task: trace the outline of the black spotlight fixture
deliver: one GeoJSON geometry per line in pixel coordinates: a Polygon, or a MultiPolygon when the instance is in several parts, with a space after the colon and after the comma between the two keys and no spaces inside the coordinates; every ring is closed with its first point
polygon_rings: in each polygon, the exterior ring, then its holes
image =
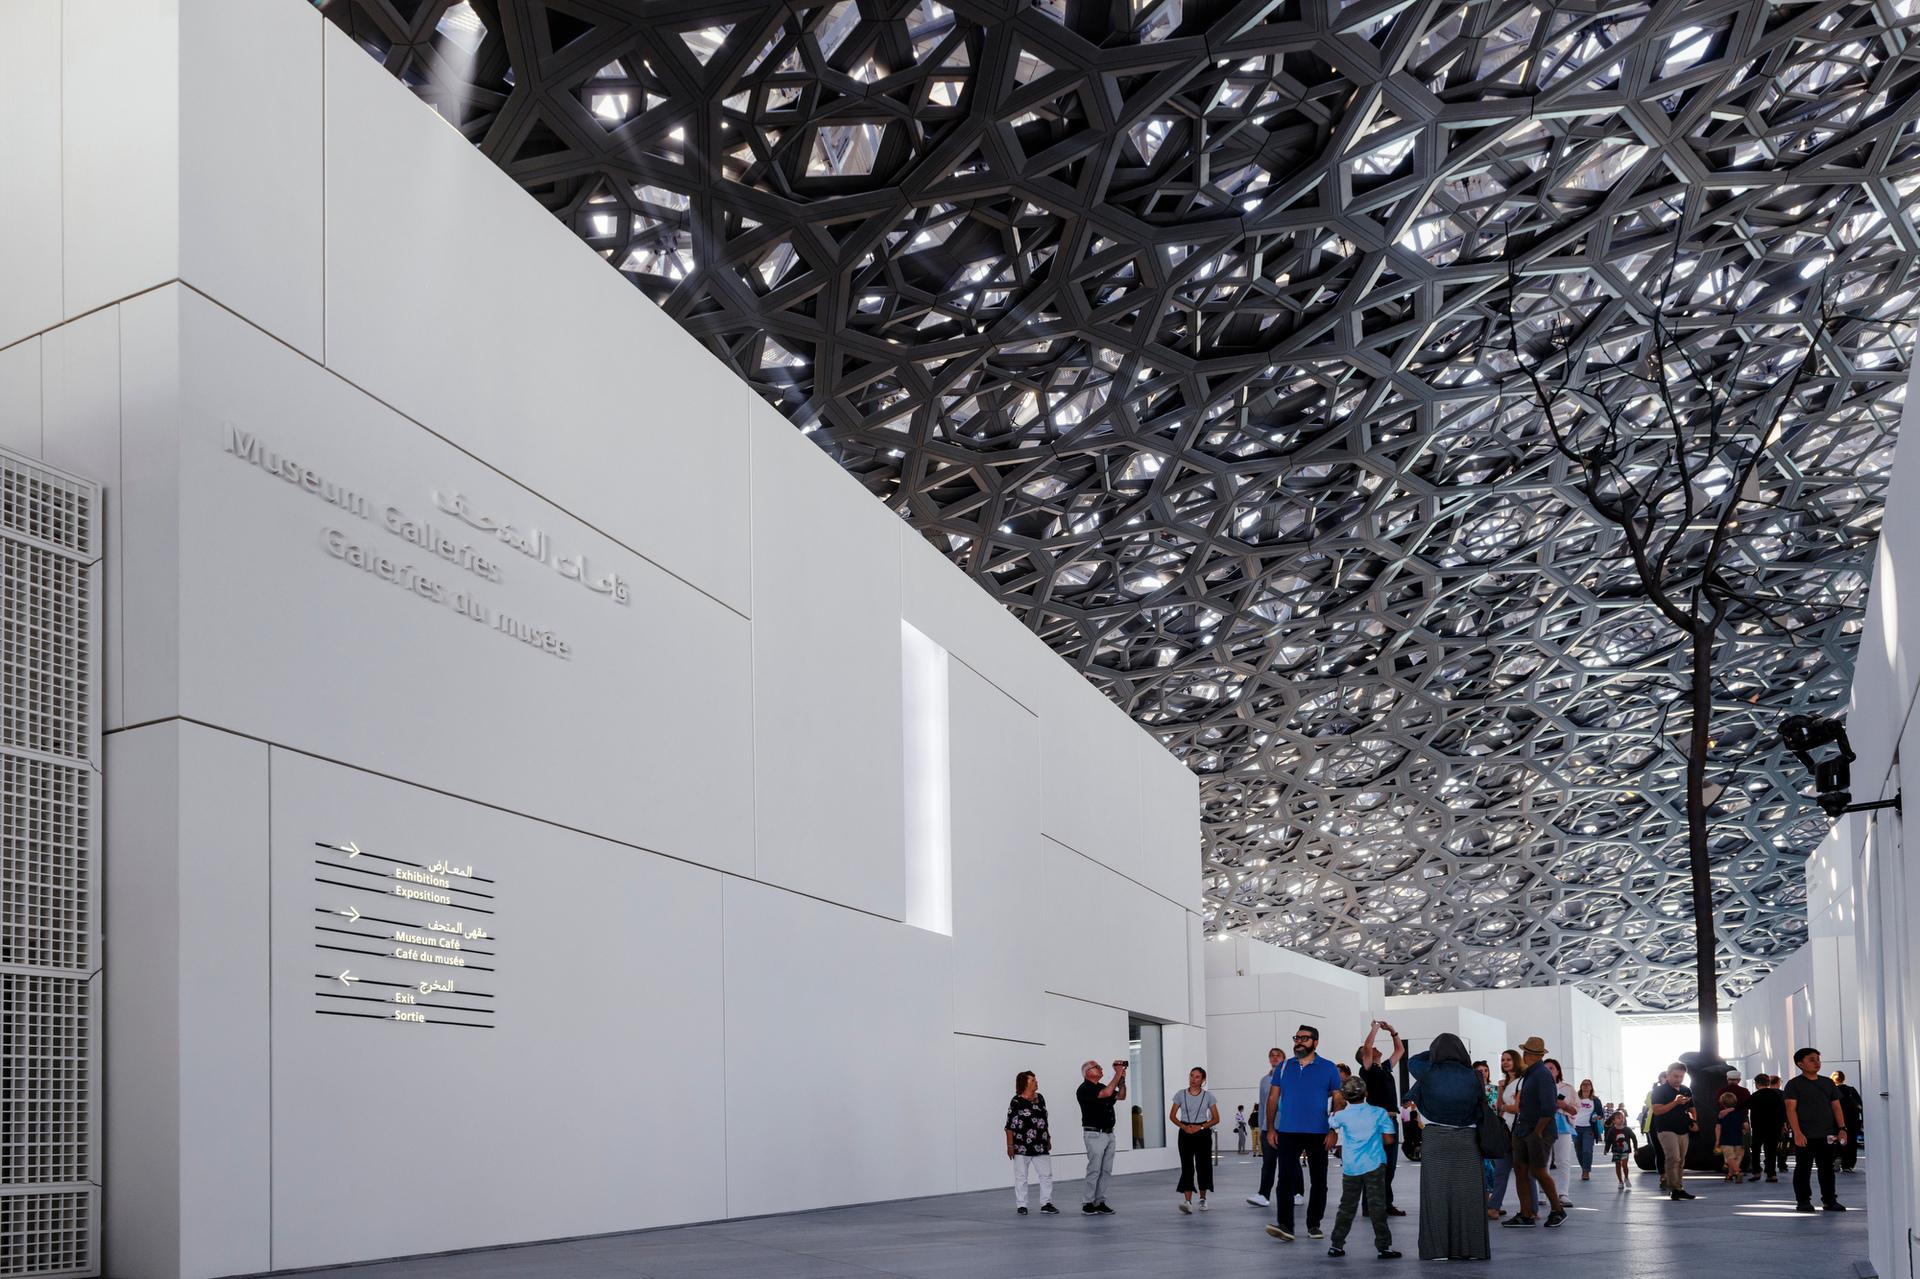
{"type": "Polygon", "coordinates": [[[1796,714],[1786,718],[1779,727],[1780,742],[1814,776],[1817,804],[1834,819],[1847,813],[1900,807],[1900,794],[1888,800],[1854,804],[1850,791],[1850,766],[1856,757],[1849,741],[1844,723],[1836,719],[1808,714],[1796,714]]]}

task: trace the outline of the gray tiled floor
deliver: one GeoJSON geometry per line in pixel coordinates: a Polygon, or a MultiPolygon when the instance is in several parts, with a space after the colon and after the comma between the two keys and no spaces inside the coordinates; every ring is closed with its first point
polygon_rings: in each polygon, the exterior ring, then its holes
{"type": "MultiPolygon", "coordinates": [[[[1242,1202],[1257,1180],[1256,1163],[1229,1156],[1218,1169],[1218,1207],[1206,1215],[1181,1216],[1174,1208],[1173,1172],[1117,1178],[1111,1219],[1087,1219],[1078,1213],[1078,1181],[1056,1187],[1062,1216],[1017,1218],[1007,1190],[306,1272],[348,1279],[720,1279],[810,1279],[827,1276],[898,1276],[916,1279],[1160,1279],[1204,1272],[1231,1275],[1378,1273],[1364,1221],[1359,1221],[1347,1259],[1327,1258],[1323,1242],[1277,1243],[1262,1233],[1269,1214],[1242,1202]]],[[[1453,1265],[1489,1279],[1721,1279],[1749,1275],[1854,1279],[1854,1260],[1866,1256],[1865,1176],[1842,1176],[1840,1192],[1857,1206],[1851,1213],[1794,1216],[1788,1183],[1729,1186],[1708,1175],[1695,1180],[1696,1202],[1675,1204],[1659,1193],[1652,1174],[1635,1174],[1631,1192],[1616,1191],[1610,1169],[1596,1169],[1593,1182],[1575,1185],[1573,1218],[1559,1231],[1494,1229],[1494,1261],[1453,1265]]],[[[1402,1165],[1396,1195],[1411,1215],[1393,1220],[1396,1244],[1408,1254],[1390,1272],[1409,1276],[1443,1268],[1414,1259],[1418,1206],[1417,1165],[1402,1165]]]]}

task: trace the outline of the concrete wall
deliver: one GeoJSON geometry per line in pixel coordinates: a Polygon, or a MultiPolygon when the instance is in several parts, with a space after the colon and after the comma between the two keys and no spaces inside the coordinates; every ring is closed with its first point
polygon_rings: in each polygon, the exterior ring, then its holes
{"type": "Polygon", "coordinates": [[[1527,987],[1391,997],[1387,1002],[1389,1021],[1422,1010],[1458,1008],[1474,1011],[1498,1022],[1511,1042],[1499,1044],[1491,1053],[1474,1050],[1497,1068],[1497,1051],[1537,1034],[1547,1043],[1548,1055],[1559,1061],[1566,1077],[1574,1082],[1590,1077],[1603,1100],[1624,1100],[1621,1034],[1621,1020],[1595,1000],[1571,986],[1527,987]]]}
{"type": "Polygon", "coordinates": [[[1213,1073],[1209,1081],[1225,1116],[1244,1103],[1251,1114],[1271,1046],[1290,1047],[1292,1033],[1301,1023],[1316,1026],[1321,1032],[1320,1054],[1353,1065],[1354,1048],[1363,1040],[1371,1020],[1382,1015],[1385,1004],[1383,982],[1255,940],[1232,935],[1205,945],[1207,1053],[1213,1073]]]}
{"type": "Polygon", "coordinates": [[[1759,1072],[1792,1077],[1792,1053],[1804,1045],[1822,1049],[1824,1070],[1843,1070],[1856,1085],[1861,1066],[1861,1026],[1851,851],[1844,839],[1844,828],[1829,836],[1808,860],[1809,938],[1806,945],[1778,962],[1769,976],[1735,1002],[1728,1012],[1734,1032],[1725,1052],[1748,1079],[1759,1072]]]}
{"type": "Polygon", "coordinates": [[[1505,1021],[1478,1010],[1460,1006],[1395,1008],[1390,1001],[1382,1016],[1399,1030],[1411,1053],[1426,1050],[1440,1033],[1451,1033],[1459,1036],[1467,1048],[1471,1060],[1486,1060],[1497,1077],[1499,1066],[1499,1053],[1512,1043],[1505,1021]]]}
{"type": "MultiPolygon", "coordinates": [[[[1205,1058],[1196,779],[301,0],[11,0],[0,9],[6,139],[0,141],[0,443],[102,481],[107,507],[106,1266],[119,1279],[237,1274],[988,1186],[1007,1176],[999,1130],[1015,1070],[1038,1069],[1057,1116],[1056,1174],[1080,1175],[1071,1093],[1080,1060],[1126,1055],[1129,1012],[1164,1023],[1167,1078],[1205,1058]],[[390,1020],[379,979],[437,975],[394,958],[352,877],[395,850],[471,864],[488,879],[490,974],[461,974],[484,1030],[390,1020]],[[906,922],[924,799],[944,779],[952,931],[906,922]],[[906,707],[903,623],[931,640],[945,721],[906,707]],[[491,573],[404,539],[403,518],[491,559],[491,573]],[[505,615],[554,637],[539,648],[494,627],[505,615]],[[546,539],[543,555],[507,545],[500,523],[546,539]],[[340,871],[324,862],[349,843],[372,856],[340,871]],[[926,773],[922,748],[936,739],[948,763],[926,773]]],[[[1120,1154],[1121,1171],[1172,1165],[1172,1147],[1120,1154]]]]}
{"type": "MultiPolygon", "coordinates": [[[[1810,922],[1826,917],[1822,930],[1842,936],[1851,923],[1859,1016],[1859,1075],[1872,1176],[1867,1179],[1871,1260],[1880,1276],[1909,1275],[1920,1261],[1914,1233],[1920,1229],[1920,1168],[1912,1139],[1920,1127],[1920,1107],[1910,1083],[1913,1062],[1920,1059],[1920,878],[1899,812],[1884,810],[1846,817],[1834,825],[1832,853],[1818,875],[1810,875],[1810,922]],[[1838,898],[1839,885],[1851,881],[1853,904],[1840,911],[1819,911],[1817,893],[1838,898]]],[[[1859,648],[1847,724],[1857,758],[1851,768],[1855,801],[1894,798],[1911,782],[1920,797],[1920,720],[1913,713],[1920,686],[1920,461],[1916,457],[1920,397],[1910,381],[1859,648]]],[[[1834,963],[1843,995],[1845,965],[1834,963]]]]}

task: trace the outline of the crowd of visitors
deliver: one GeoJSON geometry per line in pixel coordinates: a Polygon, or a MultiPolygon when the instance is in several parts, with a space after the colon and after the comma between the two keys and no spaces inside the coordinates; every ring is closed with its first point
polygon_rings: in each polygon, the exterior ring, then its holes
{"type": "MultiPolygon", "coordinates": [[[[1302,1024],[1287,1049],[1270,1049],[1251,1113],[1239,1105],[1232,1120],[1239,1154],[1256,1141],[1261,1160],[1258,1190],[1246,1202],[1275,1212],[1266,1234],[1288,1244],[1297,1240],[1295,1200],[1304,1200],[1304,1231],[1309,1239],[1324,1239],[1329,1155],[1340,1156],[1342,1185],[1327,1253],[1340,1258],[1357,1216],[1367,1216],[1380,1259],[1395,1259],[1390,1218],[1407,1214],[1392,1201],[1399,1156],[1422,1138],[1418,1254],[1424,1260],[1489,1258],[1491,1225],[1556,1227],[1567,1221],[1574,1167],[1589,1183],[1596,1148],[1612,1161],[1618,1192],[1631,1190],[1630,1166],[1646,1134],[1663,1190],[1676,1202],[1696,1199],[1685,1185],[1686,1162],[1698,1134],[1710,1134],[1725,1182],[1775,1180],[1791,1151],[1797,1212],[1812,1212],[1816,1176],[1826,1211],[1846,1211],[1835,1194],[1836,1171],[1854,1169],[1863,1102],[1841,1072],[1823,1076],[1817,1048],[1796,1051],[1792,1080],[1760,1073],[1749,1091],[1733,1073],[1715,1095],[1695,1099],[1685,1066],[1675,1062],[1655,1081],[1641,1110],[1638,1134],[1624,1104],[1602,1102],[1590,1078],[1573,1085],[1537,1034],[1500,1054],[1497,1077],[1487,1061],[1472,1061],[1457,1035],[1439,1034],[1427,1050],[1410,1056],[1396,1028],[1377,1019],[1355,1052],[1358,1071],[1319,1055],[1319,1029],[1302,1024]],[[1394,1068],[1403,1062],[1413,1083],[1402,1100],[1394,1068]],[[1504,1203],[1510,1181],[1517,1192],[1518,1211],[1509,1218],[1504,1203]]],[[[1182,1213],[1208,1212],[1213,1185],[1214,1137],[1223,1120],[1204,1068],[1195,1067],[1168,1104],[1180,1160],[1177,1206],[1182,1213]]],[[[1076,1092],[1087,1159],[1081,1213],[1112,1216],[1106,1192],[1113,1168],[1116,1103],[1127,1100],[1127,1062],[1088,1060],[1076,1092]]],[[[1013,1165],[1016,1212],[1025,1217],[1037,1182],[1039,1213],[1054,1214],[1049,1117],[1034,1071],[1020,1071],[1004,1125],[1007,1156],[1013,1165]]]]}

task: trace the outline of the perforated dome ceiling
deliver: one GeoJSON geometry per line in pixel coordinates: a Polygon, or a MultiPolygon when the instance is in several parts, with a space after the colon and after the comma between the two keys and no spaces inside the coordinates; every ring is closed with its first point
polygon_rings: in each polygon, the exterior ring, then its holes
{"type": "Polygon", "coordinates": [[[1769,601],[1728,628],[1716,685],[1714,873],[1725,991],[1737,995],[1804,939],[1803,857],[1825,832],[1770,738],[1783,713],[1843,703],[1904,388],[1919,237],[1908,208],[1920,180],[1915,3],[1212,3],[1184,0],[764,3],[327,0],[333,19],[1202,776],[1207,920],[1388,978],[1394,992],[1571,979],[1620,1011],[1673,1011],[1694,1003],[1681,755],[1687,681],[1682,636],[1637,598],[1613,528],[1590,515],[1495,331],[1511,256],[1531,333],[1560,318],[1600,345],[1644,344],[1659,292],[1715,377],[1735,331],[1774,373],[1796,363],[1825,305],[1844,317],[1819,335],[1824,369],[1795,398],[1758,477],[1728,571],[1769,601]]]}

